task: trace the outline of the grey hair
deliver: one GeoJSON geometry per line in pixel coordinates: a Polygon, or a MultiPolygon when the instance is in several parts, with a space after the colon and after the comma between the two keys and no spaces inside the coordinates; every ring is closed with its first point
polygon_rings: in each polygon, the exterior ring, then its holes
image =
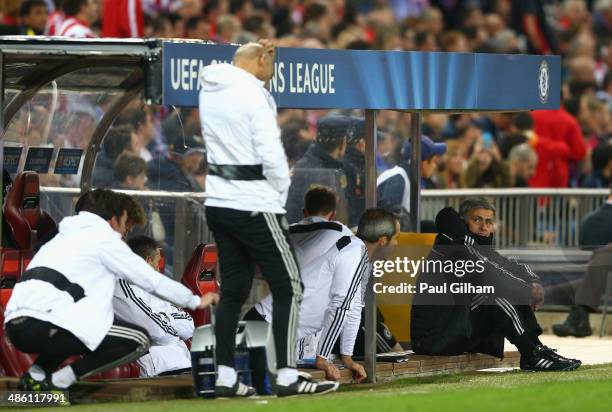
{"type": "Polygon", "coordinates": [[[356,236],[365,242],[376,243],[382,236],[389,238],[393,237],[396,233],[397,225],[399,218],[394,214],[382,208],[373,208],[365,211],[361,217],[358,224],[358,228],[356,236]]]}
{"type": "Polygon", "coordinates": [[[459,214],[464,220],[470,211],[474,209],[482,209],[489,210],[496,214],[496,210],[492,203],[487,199],[483,197],[479,197],[475,198],[469,198],[462,202],[459,208],[459,214]]]}
{"type": "Polygon", "coordinates": [[[513,147],[509,154],[507,158],[511,161],[528,161],[533,159],[537,162],[537,156],[536,152],[532,149],[530,145],[525,143],[513,147]]]}

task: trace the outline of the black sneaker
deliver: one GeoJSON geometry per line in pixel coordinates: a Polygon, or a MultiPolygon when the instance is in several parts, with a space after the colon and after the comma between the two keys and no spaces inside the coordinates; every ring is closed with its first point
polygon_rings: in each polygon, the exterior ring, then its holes
{"type": "Polygon", "coordinates": [[[545,348],[544,349],[548,351],[550,355],[556,358],[561,361],[566,361],[568,360],[573,362],[578,365],[577,366],[577,367],[581,366],[581,361],[577,359],[569,358],[564,357],[558,354],[556,349],[551,348],[545,345],[541,345],[545,348]]]}
{"type": "Polygon", "coordinates": [[[238,381],[231,387],[220,385],[215,385],[215,394],[216,398],[246,397],[250,397],[256,394],[256,390],[252,387],[248,386],[239,381],[238,381]]]}
{"type": "Polygon", "coordinates": [[[302,395],[318,395],[328,393],[335,391],[339,388],[339,382],[327,381],[314,382],[310,374],[302,372],[298,372],[298,380],[294,383],[288,386],[280,385],[276,385],[276,392],[278,397],[282,397],[302,395]]]}
{"type": "Polygon", "coordinates": [[[18,380],[18,389],[21,391],[43,391],[43,381],[39,381],[33,378],[29,372],[27,372],[18,380]]]}
{"type": "Polygon", "coordinates": [[[48,392],[53,395],[56,395],[57,401],[54,405],[57,406],[70,406],[71,404],[69,394],[69,388],[59,388],[53,384],[50,376],[47,376],[41,384],[42,391],[48,392]]]}
{"type": "Polygon", "coordinates": [[[592,335],[592,331],[589,320],[589,314],[587,308],[583,306],[573,306],[564,323],[552,325],[552,329],[554,334],[561,337],[573,336],[576,337],[586,337],[592,335]]]}
{"type": "Polygon", "coordinates": [[[576,369],[581,365],[581,361],[566,358],[559,355],[553,350],[543,345],[538,345],[533,351],[531,356],[522,355],[520,361],[520,368],[525,371],[570,371],[576,369]]]}

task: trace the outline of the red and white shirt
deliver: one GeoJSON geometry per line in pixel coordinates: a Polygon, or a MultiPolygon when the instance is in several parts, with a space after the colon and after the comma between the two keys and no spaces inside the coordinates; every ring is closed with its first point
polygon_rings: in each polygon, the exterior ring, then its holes
{"type": "Polygon", "coordinates": [[[57,10],[50,14],[48,18],[46,27],[45,34],[49,36],[58,36],[58,30],[64,21],[65,17],[62,11],[57,10]]]}
{"type": "Polygon", "coordinates": [[[75,38],[95,38],[97,37],[91,30],[88,23],[75,17],[67,17],[57,31],[57,35],[60,36],[75,38]]]}
{"type": "Polygon", "coordinates": [[[142,0],[104,0],[104,12],[102,20],[102,37],[131,38],[143,37],[144,33],[144,17],[142,4],[142,0]]]}

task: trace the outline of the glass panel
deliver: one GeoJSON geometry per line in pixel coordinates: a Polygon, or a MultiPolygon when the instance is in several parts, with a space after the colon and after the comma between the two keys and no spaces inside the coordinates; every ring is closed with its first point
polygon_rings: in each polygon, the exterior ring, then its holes
{"type": "MultiPolygon", "coordinates": [[[[25,104],[20,108],[7,127],[4,145],[24,147],[19,170],[23,170],[27,151],[31,147],[75,148],[85,151],[89,145],[94,131],[103,115],[121,95],[121,85],[135,69],[120,67],[107,67],[103,68],[87,68],[63,76],[45,85],[25,104]],[[69,88],[80,88],[79,92],[71,92],[69,88]]],[[[55,150],[48,173],[40,175],[41,184],[45,186],[79,187],[83,164],[82,158],[78,174],[54,174],[54,167],[58,151],[55,150]]],[[[15,95],[7,92],[7,101],[15,95]]]]}

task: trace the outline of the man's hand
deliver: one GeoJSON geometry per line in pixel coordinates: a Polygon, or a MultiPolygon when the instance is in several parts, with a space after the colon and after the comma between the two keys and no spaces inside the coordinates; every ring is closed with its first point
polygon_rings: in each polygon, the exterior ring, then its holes
{"type": "Polygon", "coordinates": [[[532,283],[531,286],[531,301],[532,305],[536,308],[544,302],[545,293],[544,289],[542,285],[538,283],[532,283]]]}
{"type": "Polygon", "coordinates": [[[361,364],[354,362],[351,356],[346,355],[342,355],[341,357],[344,365],[347,369],[351,370],[353,379],[355,382],[360,383],[367,378],[367,374],[364,368],[361,364]]]}
{"type": "Polygon", "coordinates": [[[208,293],[207,293],[201,297],[199,305],[196,307],[199,309],[203,309],[211,305],[211,304],[215,304],[219,302],[219,295],[216,293],[210,292],[208,293]]]}
{"type": "Polygon", "coordinates": [[[340,378],[340,372],[336,366],[331,362],[324,358],[317,355],[315,363],[316,368],[325,372],[326,379],[334,381],[338,381],[340,378]]]}
{"type": "Polygon", "coordinates": [[[269,54],[274,60],[275,56],[275,47],[273,43],[270,39],[261,39],[257,42],[264,48],[264,53],[265,53],[269,54]]]}

